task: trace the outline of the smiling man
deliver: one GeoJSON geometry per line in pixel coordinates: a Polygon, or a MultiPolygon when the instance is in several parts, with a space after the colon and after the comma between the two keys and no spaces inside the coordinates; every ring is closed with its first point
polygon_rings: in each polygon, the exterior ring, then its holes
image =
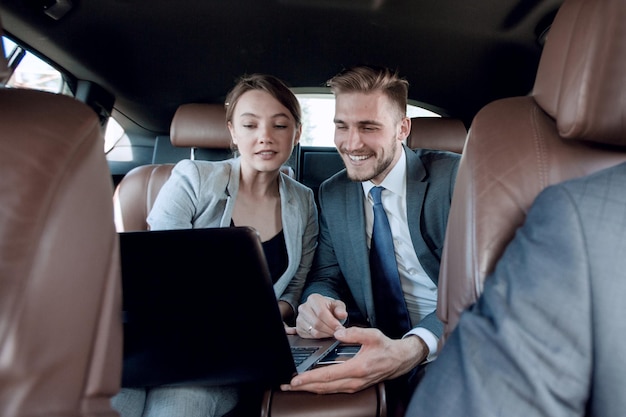
{"type": "Polygon", "coordinates": [[[335,118],[335,144],[347,168],[321,184],[319,196],[321,215],[319,240],[314,263],[305,288],[295,328],[302,337],[335,337],[342,342],[362,344],[362,348],[355,357],[345,363],[316,369],[295,377],[283,390],[305,390],[319,393],[354,392],[381,381],[395,380],[394,387],[388,387],[387,393],[401,402],[416,370],[436,356],[437,343],[444,327],[435,315],[440,257],[459,158],[457,154],[427,150],[412,151],[403,144],[411,129],[411,120],[406,115],[408,82],[386,68],[356,67],[343,71],[327,82],[336,97],[335,118]],[[374,209],[374,200],[382,203],[383,210],[374,209]]]}

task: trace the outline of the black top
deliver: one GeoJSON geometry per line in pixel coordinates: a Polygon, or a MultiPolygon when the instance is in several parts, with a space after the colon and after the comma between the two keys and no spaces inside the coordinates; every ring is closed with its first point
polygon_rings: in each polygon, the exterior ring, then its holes
{"type": "MultiPolygon", "coordinates": [[[[282,228],[281,231],[268,241],[262,242],[262,245],[269,269],[273,284],[277,282],[287,268],[288,264],[288,258],[286,245],[282,228]]],[[[235,226],[234,222],[231,218],[231,227],[235,226]]]]}
{"type": "Polygon", "coordinates": [[[262,242],[262,244],[269,268],[273,283],[275,283],[281,276],[287,268],[288,262],[287,250],[283,232],[282,230],[268,241],[262,242]]]}

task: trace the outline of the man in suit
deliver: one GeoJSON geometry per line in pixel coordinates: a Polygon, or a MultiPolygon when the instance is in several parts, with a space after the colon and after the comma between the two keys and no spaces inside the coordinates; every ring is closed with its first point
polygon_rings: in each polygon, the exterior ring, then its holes
{"type": "Polygon", "coordinates": [[[626,377],[626,286],[626,164],[621,164],[582,178],[571,180],[545,189],[531,207],[525,223],[510,243],[492,275],[487,278],[483,294],[472,308],[464,313],[436,362],[429,367],[411,401],[407,416],[526,416],[624,416],[626,377]]]}
{"type": "Polygon", "coordinates": [[[408,83],[387,68],[356,67],[343,71],[327,82],[336,97],[335,122],[335,144],[347,168],[321,184],[319,195],[320,213],[320,233],[314,263],[305,287],[296,325],[297,332],[303,337],[335,337],[342,342],[362,344],[362,348],[356,357],[342,364],[324,367],[296,376],[283,390],[305,390],[319,393],[354,392],[384,380],[397,378],[436,356],[437,342],[444,327],[435,314],[440,256],[443,246],[447,220],[458,164],[459,156],[453,153],[424,150],[413,151],[402,144],[410,132],[411,123],[406,114],[408,83]],[[406,305],[410,322],[405,332],[388,336],[379,330],[382,314],[396,306],[393,301],[376,308],[374,299],[378,290],[373,289],[369,261],[370,245],[374,221],[372,198],[369,193],[373,186],[383,186],[382,201],[393,236],[393,245],[384,257],[397,261],[394,270],[402,285],[399,304],[406,305]],[[346,325],[360,324],[369,328],[346,325]]]}

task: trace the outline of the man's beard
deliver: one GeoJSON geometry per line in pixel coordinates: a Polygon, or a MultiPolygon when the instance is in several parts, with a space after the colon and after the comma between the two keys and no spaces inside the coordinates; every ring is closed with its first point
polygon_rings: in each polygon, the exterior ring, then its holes
{"type": "MultiPolygon", "coordinates": [[[[370,180],[377,177],[386,170],[387,170],[393,161],[397,148],[393,147],[390,154],[382,159],[377,161],[371,170],[365,173],[361,173],[359,169],[346,169],[349,180],[361,182],[370,180]]],[[[346,167],[348,166],[346,163],[346,167]]]]}

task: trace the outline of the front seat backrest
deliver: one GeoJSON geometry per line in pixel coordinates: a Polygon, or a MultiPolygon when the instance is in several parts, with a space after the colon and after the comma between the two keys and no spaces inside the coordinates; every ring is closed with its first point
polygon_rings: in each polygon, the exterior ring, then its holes
{"type": "Polygon", "coordinates": [[[482,291],[484,278],[490,273],[517,229],[524,221],[528,210],[538,193],[547,186],[572,178],[583,176],[626,160],[626,24],[626,3],[622,0],[566,0],[558,12],[549,34],[540,62],[533,91],[529,96],[498,100],[486,106],[477,114],[470,127],[468,138],[461,160],[450,213],[439,281],[438,315],[445,324],[444,339],[454,328],[462,311],[476,301],[482,291]]]}
{"type": "MultiPolygon", "coordinates": [[[[118,416],[110,407],[110,398],[119,390],[122,361],[121,289],[118,241],[113,222],[111,177],[105,160],[101,128],[96,114],[87,106],[69,97],[37,91],[0,88],[0,399],[0,416],[118,416]]],[[[0,63],[5,58],[0,47],[0,63]]]]}

